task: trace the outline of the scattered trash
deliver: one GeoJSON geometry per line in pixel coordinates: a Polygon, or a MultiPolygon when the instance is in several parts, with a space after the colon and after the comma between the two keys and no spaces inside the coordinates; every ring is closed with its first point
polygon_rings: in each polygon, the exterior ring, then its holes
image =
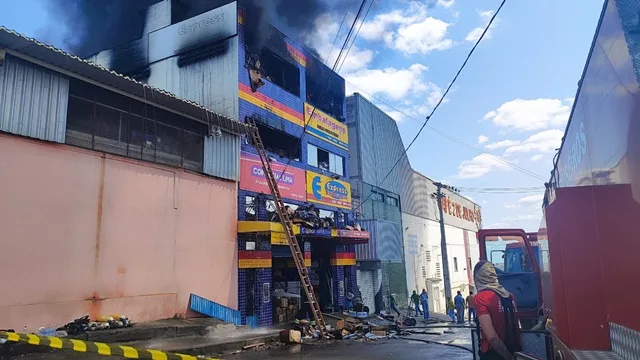
{"type": "MultiPolygon", "coordinates": [[[[96,321],[90,321],[88,314],[56,329],[58,331],[65,336],[70,335],[79,335],[89,331],[124,328],[133,326],[133,324],[128,317],[121,315],[100,316],[96,321]]],[[[44,331],[50,332],[49,328],[44,331]]]]}
{"type": "Polygon", "coordinates": [[[259,347],[264,347],[265,345],[264,341],[259,343],[257,343],[245,346],[241,349],[245,350],[252,349],[259,347]]]}

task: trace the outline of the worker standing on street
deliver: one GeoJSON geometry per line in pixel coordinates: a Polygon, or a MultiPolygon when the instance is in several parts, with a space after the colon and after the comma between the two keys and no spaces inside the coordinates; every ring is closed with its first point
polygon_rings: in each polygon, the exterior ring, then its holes
{"type": "Polygon", "coordinates": [[[422,307],[424,315],[424,319],[427,320],[430,318],[429,311],[428,298],[428,294],[425,289],[423,289],[421,294],[420,295],[420,300],[422,304],[422,307]]]}
{"type": "Polygon", "coordinates": [[[465,302],[463,297],[462,296],[460,291],[457,291],[457,294],[454,299],[454,304],[456,309],[457,315],[457,323],[464,323],[464,316],[465,302]]]}
{"type": "Polygon", "coordinates": [[[420,298],[416,291],[414,290],[412,295],[411,296],[411,301],[415,306],[416,316],[417,316],[423,313],[420,310],[420,298]]]}
{"type": "Polygon", "coordinates": [[[481,261],[474,268],[474,281],[478,291],[474,298],[474,303],[477,314],[477,321],[480,350],[480,360],[515,360],[514,353],[522,350],[520,340],[520,327],[516,301],[512,294],[499,284],[495,266],[487,261],[481,261]]]}
{"type": "Polygon", "coordinates": [[[470,291],[469,294],[466,299],[466,302],[468,310],[469,322],[472,322],[472,316],[475,321],[476,315],[476,314],[474,302],[474,296],[472,291],[470,291]]]}
{"type": "Polygon", "coordinates": [[[390,296],[390,301],[391,309],[396,312],[398,317],[400,317],[400,313],[398,309],[396,301],[392,293],[390,296]]]}

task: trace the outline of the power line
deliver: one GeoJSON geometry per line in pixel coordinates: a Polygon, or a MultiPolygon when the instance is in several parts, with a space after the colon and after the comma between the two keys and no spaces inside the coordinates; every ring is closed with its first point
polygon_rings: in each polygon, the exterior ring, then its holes
{"type": "MultiPolygon", "coordinates": [[[[488,155],[497,161],[511,167],[516,170],[540,180],[546,181],[546,178],[536,173],[530,171],[524,168],[520,167],[497,156],[487,152],[452,136],[430,125],[425,126],[430,130],[450,140],[479,153],[488,155]]],[[[345,80],[347,82],[352,86],[371,98],[395,111],[399,112],[409,119],[422,124],[422,122],[416,118],[378,98],[350,82],[345,80]]]]}
{"type": "MultiPolygon", "coordinates": [[[[431,118],[442,103],[462,72],[477,47],[484,37],[497,16],[507,1],[503,0],[498,8],[491,18],[481,35],[472,48],[451,82],[447,87],[445,91],[430,113],[426,118],[423,124],[416,135],[405,150],[386,175],[375,187],[379,187],[384,182],[406,155],[407,152],[415,142],[431,118]]],[[[360,204],[357,208],[352,210],[353,214],[371,197],[373,193],[370,193],[360,204]]]]}
{"type": "MultiPolygon", "coordinates": [[[[365,6],[367,0],[362,0],[360,6],[352,24],[348,32],[344,43],[337,57],[332,69],[332,72],[335,73],[343,54],[344,53],[344,58],[345,60],[351,48],[351,45],[345,54],[345,50],[356,26],[357,22],[360,17],[365,6]]],[[[301,135],[298,139],[296,146],[296,148],[299,147],[302,142],[302,140],[306,133],[306,129],[310,121],[304,124],[301,135]]],[[[326,78],[325,87],[321,95],[321,99],[320,101],[324,99],[324,96],[329,88],[330,83],[331,75],[326,78]]],[[[292,158],[289,158],[279,177],[275,179],[281,179],[291,162],[292,158]]],[[[316,112],[317,106],[314,106],[309,118],[311,120],[316,112]]],[[[336,41],[339,34],[339,32],[336,36],[336,41]]],[[[366,15],[362,19],[363,23],[366,15]]],[[[355,36],[353,40],[355,43],[355,36]]],[[[303,116],[303,122],[304,120],[304,114],[303,116]]],[[[347,8],[347,13],[349,10],[347,8]]],[[[346,19],[346,13],[345,16],[346,19]]]]}

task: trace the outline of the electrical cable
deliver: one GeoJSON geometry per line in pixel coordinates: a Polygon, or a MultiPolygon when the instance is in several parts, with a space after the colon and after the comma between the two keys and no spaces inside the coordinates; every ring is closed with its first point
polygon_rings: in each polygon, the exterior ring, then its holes
{"type": "MultiPolygon", "coordinates": [[[[356,26],[357,22],[361,15],[367,0],[362,0],[362,1],[354,19],[353,23],[352,23],[344,43],[337,57],[332,70],[335,74],[343,54],[343,52],[345,60],[351,47],[350,46],[346,53],[344,52],[351,37],[356,26]]],[[[296,146],[296,148],[299,147],[306,133],[306,129],[310,121],[304,124],[301,135],[298,139],[296,146]]],[[[289,158],[285,166],[280,174],[281,175],[275,178],[278,182],[280,178],[281,179],[291,162],[292,158],[289,158]]],[[[329,88],[331,76],[326,78],[326,84],[321,96],[324,100],[324,96],[329,88]]],[[[314,106],[309,118],[311,120],[316,112],[317,106],[314,106]]],[[[364,22],[365,17],[363,17],[361,22],[364,22]]],[[[355,42],[355,36],[353,40],[355,42]]]]}
{"type": "MultiPolygon", "coordinates": [[[[480,154],[484,154],[490,156],[496,160],[521,172],[537,179],[545,181],[547,179],[542,176],[505,160],[497,156],[482,150],[450,135],[430,125],[426,125],[428,129],[450,140],[470,149],[475,151],[480,154]]],[[[349,84],[371,98],[391,109],[400,113],[409,119],[422,124],[423,122],[401,110],[374,96],[350,82],[345,80],[349,84]]]]}
{"type": "Polygon", "coordinates": [[[413,341],[417,341],[426,343],[430,344],[434,344],[453,347],[473,353],[475,352],[473,350],[460,345],[454,344],[450,344],[436,341],[423,339],[419,339],[408,337],[402,336],[398,336],[399,339],[401,339],[413,341]]]}
{"type": "MultiPolygon", "coordinates": [[[[423,124],[413,139],[409,144],[400,157],[395,163],[386,175],[376,186],[377,189],[389,176],[402,159],[406,157],[407,152],[415,142],[431,118],[442,103],[447,95],[450,91],[468,62],[473,53],[488,31],[490,27],[506,2],[506,0],[502,0],[501,4],[491,18],[481,35],[472,48],[466,57],[463,63],[439,100],[426,118],[423,124]]],[[[365,200],[361,202],[359,206],[351,212],[353,214],[366,203],[373,193],[370,193],[365,200]]]]}

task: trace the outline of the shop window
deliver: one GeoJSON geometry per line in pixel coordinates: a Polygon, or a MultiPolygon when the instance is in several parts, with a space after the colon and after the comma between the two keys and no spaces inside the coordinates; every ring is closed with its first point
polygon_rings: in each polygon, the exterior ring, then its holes
{"type": "Polygon", "coordinates": [[[98,87],[93,86],[77,80],[71,80],[69,98],[66,140],[68,144],[100,151],[188,169],[201,172],[203,165],[204,140],[206,125],[186,119],[176,114],[153,107],[98,87]]]}
{"type": "Polygon", "coordinates": [[[398,207],[398,199],[388,196],[386,196],[386,201],[387,205],[394,206],[394,207],[398,207]]]}
{"type": "Polygon", "coordinates": [[[260,53],[260,63],[265,78],[286,91],[300,97],[300,71],[299,67],[285,60],[270,50],[263,47],[260,53]]]}
{"type": "Polygon", "coordinates": [[[458,264],[457,257],[454,257],[453,259],[454,267],[454,271],[457,272],[458,272],[458,264]]]}
{"type": "Polygon", "coordinates": [[[307,156],[308,158],[308,164],[326,171],[342,176],[344,176],[344,158],[341,156],[332,153],[317,147],[311,144],[308,144],[307,156]]]}
{"type": "Polygon", "coordinates": [[[300,148],[299,139],[284,132],[267,126],[258,122],[256,122],[263,143],[266,150],[272,153],[276,154],[282,158],[291,159],[296,161],[300,160],[301,153],[300,148]]]}

